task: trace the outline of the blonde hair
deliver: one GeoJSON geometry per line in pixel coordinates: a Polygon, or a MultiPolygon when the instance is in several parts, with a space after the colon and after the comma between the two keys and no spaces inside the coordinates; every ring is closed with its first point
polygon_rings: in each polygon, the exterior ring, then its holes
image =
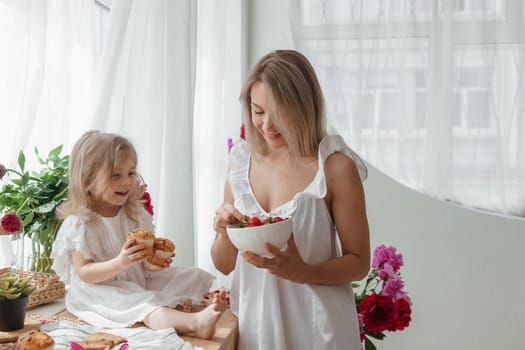
{"type": "Polygon", "coordinates": [[[277,50],[269,53],[260,59],[252,68],[243,86],[240,97],[243,110],[247,141],[252,152],[264,155],[268,152],[268,146],[266,142],[253,125],[251,118],[251,90],[254,83],[261,82],[265,85],[268,99],[267,110],[270,119],[289,146],[292,155],[298,157],[310,157],[316,155],[322,138],[326,135],[325,122],[325,110],[324,99],[320,85],[313,67],[305,56],[295,50],[277,50]]]}
{"type": "MultiPolygon", "coordinates": [[[[135,148],[127,139],[119,135],[92,130],[83,134],[75,144],[70,156],[69,170],[68,199],[56,210],[60,219],[70,215],[83,214],[88,214],[87,221],[93,220],[96,216],[90,216],[86,209],[94,208],[94,200],[92,191],[107,188],[115,165],[120,161],[130,156],[137,166],[137,156],[135,148]]],[[[133,220],[137,220],[137,209],[141,204],[140,199],[143,193],[143,186],[137,186],[137,190],[131,194],[128,200],[123,206],[126,214],[133,220]]],[[[141,184],[141,178],[137,174],[137,184],[141,184]]]]}

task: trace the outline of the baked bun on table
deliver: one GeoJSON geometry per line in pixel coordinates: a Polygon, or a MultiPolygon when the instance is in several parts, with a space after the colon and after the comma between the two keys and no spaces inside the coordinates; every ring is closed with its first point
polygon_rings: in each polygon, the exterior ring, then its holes
{"type": "Polygon", "coordinates": [[[148,258],[148,261],[157,266],[163,267],[165,262],[170,258],[174,256],[175,245],[170,239],[164,238],[156,238],[154,242],[154,255],[150,258],[148,258]]]}
{"type": "Polygon", "coordinates": [[[135,239],[137,244],[143,244],[145,248],[144,250],[147,257],[152,257],[154,253],[154,247],[155,237],[154,233],[149,230],[142,228],[138,228],[128,233],[128,239],[135,239]]]}
{"type": "Polygon", "coordinates": [[[115,335],[103,332],[98,332],[89,335],[82,340],[79,344],[86,350],[103,350],[108,348],[112,348],[116,345],[127,342],[125,338],[115,335]]]}
{"type": "Polygon", "coordinates": [[[16,343],[16,349],[21,350],[53,350],[55,342],[47,333],[39,331],[33,330],[24,333],[20,335],[16,343]]]}

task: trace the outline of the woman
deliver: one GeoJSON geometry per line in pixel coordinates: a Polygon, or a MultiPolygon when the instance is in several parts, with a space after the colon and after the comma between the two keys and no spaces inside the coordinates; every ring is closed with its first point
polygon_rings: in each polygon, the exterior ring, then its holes
{"type": "Polygon", "coordinates": [[[366,167],[359,157],[347,147],[339,135],[326,136],[323,97],[315,72],[306,58],[297,51],[279,50],[267,54],[253,67],[241,93],[247,137],[234,145],[230,154],[230,166],[224,193],[224,203],[217,209],[214,224],[216,237],[212,247],[212,258],[217,269],[226,275],[234,271],[231,292],[232,310],[238,316],[240,337],[238,349],[302,349],[360,349],[360,339],[354,297],[350,282],[362,279],[368,273],[370,261],[370,246],[363,187],[361,181],[366,178],[366,167]],[[269,215],[293,218],[293,233],[283,252],[267,243],[266,248],[273,257],[266,258],[247,252],[238,252],[227,237],[226,226],[241,221],[245,215],[264,217],[269,215]]]}

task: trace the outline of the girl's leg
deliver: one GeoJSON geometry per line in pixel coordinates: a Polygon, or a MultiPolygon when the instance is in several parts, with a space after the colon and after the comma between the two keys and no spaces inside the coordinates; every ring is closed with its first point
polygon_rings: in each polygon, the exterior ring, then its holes
{"type": "Polygon", "coordinates": [[[147,327],[155,330],[173,327],[179,334],[186,334],[190,333],[194,334],[198,337],[205,339],[210,339],[214,334],[217,321],[225,308],[224,301],[219,296],[215,296],[211,304],[201,311],[193,313],[189,313],[166,307],[161,307],[148,314],[143,321],[147,327]]]}

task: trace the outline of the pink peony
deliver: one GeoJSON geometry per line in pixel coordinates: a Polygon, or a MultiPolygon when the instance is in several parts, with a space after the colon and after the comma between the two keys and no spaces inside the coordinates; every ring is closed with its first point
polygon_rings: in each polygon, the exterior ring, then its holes
{"type": "Polygon", "coordinates": [[[406,293],[403,291],[404,283],[400,277],[398,276],[383,282],[383,286],[381,294],[385,295],[389,295],[391,296],[396,300],[402,298],[406,293]]]}
{"type": "Polygon", "coordinates": [[[230,138],[227,139],[228,153],[230,152],[232,147],[233,147],[233,140],[230,138]]]}
{"type": "Polygon", "coordinates": [[[396,273],[400,268],[403,264],[403,258],[401,254],[396,254],[396,247],[387,247],[383,244],[375,248],[372,263],[372,268],[379,270],[377,271],[385,270],[390,275],[396,273]]]}
{"type": "Polygon", "coordinates": [[[7,212],[2,218],[0,222],[1,224],[2,229],[9,234],[12,234],[17,233],[21,231],[21,222],[15,212],[7,212]]]}

